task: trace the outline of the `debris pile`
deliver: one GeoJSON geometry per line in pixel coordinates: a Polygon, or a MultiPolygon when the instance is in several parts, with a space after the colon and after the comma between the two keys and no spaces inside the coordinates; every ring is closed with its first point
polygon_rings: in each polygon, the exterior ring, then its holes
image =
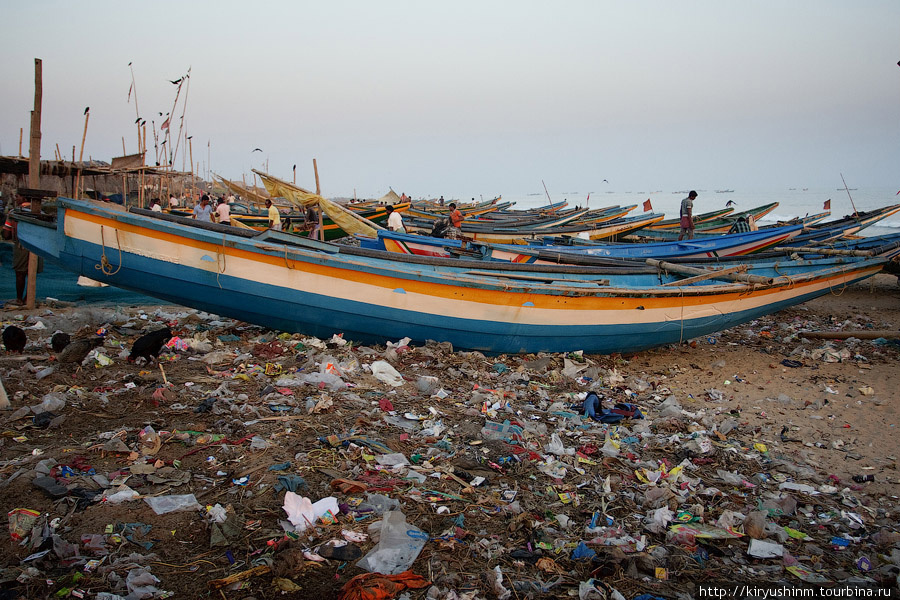
{"type": "Polygon", "coordinates": [[[155,598],[208,596],[274,598],[286,593],[323,598],[690,598],[700,583],[728,581],[897,586],[900,569],[896,456],[879,450],[894,447],[850,420],[857,410],[874,411],[888,437],[896,419],[896,395],[876,373],[896,365],[898,347],[889,340],[808,340],[801,332],[824,325],[800,309],[685,344],[628,357],[567,355],[486,356],[433,342],[413,347],[406,338],[375,348],[336,336],[328,340],[275,332],[194,311],[163,308],[153,311],[96,309],[45,310],[15,321],[29,338],[21,353],[3,356],[0,372],[11,406],[0,414],[0,502],[8,515],[10,537],[0,554],[0,594],[5,598],[155,598]],[[751,353],[750,364],[734,364],[728,348],[751,353]],[[827,368],[850,365],[855,376],[828,374],[827,368]]]}

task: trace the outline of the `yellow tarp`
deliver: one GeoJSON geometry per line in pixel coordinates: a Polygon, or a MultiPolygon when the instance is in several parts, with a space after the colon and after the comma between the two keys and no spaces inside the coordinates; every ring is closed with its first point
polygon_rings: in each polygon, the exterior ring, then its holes
{"type": "Polygon", "coordinates": [[[383,230],[384,228],[315,193],[309,192],[295,185],[254,169],[253,172],[259,175],[268,192],[274,197],[283,197],[297,206],[306,207],[316,205],[336,224],[349,235],[364,235],[372,237],[376,236],[378,230],[383,230]]]}

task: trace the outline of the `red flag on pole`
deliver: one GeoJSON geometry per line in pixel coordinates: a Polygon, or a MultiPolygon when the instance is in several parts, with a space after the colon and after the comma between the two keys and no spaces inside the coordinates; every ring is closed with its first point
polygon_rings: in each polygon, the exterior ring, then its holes
{"type": "Polygon", "coordinates": [[[653,210],[652,209],[651,200],[648,198],[643,204],[643,208],[644,212],[648,212],[653,210]]]}
{"type": "Polygon", "coordinates": [[[824,202],[824,210],[831,210],[831,200],[829,199],[824,202]]]}

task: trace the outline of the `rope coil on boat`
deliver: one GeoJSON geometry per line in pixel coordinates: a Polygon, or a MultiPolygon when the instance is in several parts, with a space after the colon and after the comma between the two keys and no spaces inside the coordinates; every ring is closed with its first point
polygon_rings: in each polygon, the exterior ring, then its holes
{"type": "Polygon", "coordinates": [[[116,240],[119,256],[119,263],[117,268],[113,271],[106,255],[105,239],[104,232],[104,226],[101,225],[101,253],[100,264],[95,265],[95,269],[100,270],[104,275],[109,276],[115,275],[121,269],[122,263],[122,256],[121,245],[118,236],[118,229],[115,230],[116,234],[116,240]]]}

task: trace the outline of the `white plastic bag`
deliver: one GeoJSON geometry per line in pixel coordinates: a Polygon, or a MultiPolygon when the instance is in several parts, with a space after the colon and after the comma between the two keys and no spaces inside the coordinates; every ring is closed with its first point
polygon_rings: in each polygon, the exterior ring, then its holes
{"type": "Polygon", "coordinates": [[[379,380],[392,386],[397,387],[403,385],[404,381],[402,376],[395,368],[385,361],[376,361],[372,363],[371,367],[373,375],[379,380]]]}
{"type": "Polygon", "coordinates": [[[314,503],[307,497],[303,497],[291,491],[286,491],[284,500],[283,508],[287,514],[288,519],[298,532],[302,532],[311,525],[315,523],[317,519],[326,515],[330,512],[335,515],[339,512],[337,499],[333,497],[326,497],[314,503]]]}
{"type": "Polygon", "coordinates": [[[428,535],[416,526],[407,523],[405,515],[399,511],[388,511],[382,521],[372,525],[380,525],[380,535],[378,544],[365,556],[357,562],[357,566],[369,572],[394,575],[410,569],[427,541],[428,535]]]}

